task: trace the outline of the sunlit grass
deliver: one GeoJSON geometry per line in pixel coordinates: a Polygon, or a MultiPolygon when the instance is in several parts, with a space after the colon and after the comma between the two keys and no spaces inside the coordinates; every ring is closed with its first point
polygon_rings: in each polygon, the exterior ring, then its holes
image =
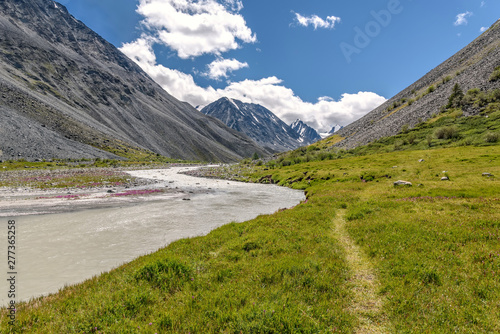
{"type": "MultiPolygon", "coordinates": [[[[345,213],[345,230],[374,268],[385,325],[390,332],[413,333],[489,333],[500,332],[499,314],[500,308],[500,145],[478,147],[456,147],[416,151],[403,151],[307,162],[271,169],[267,166],[239,167],[233,174],[227,169],[221,173],[242,179],[275,183],[306,191],[307,201],[295,207],[243,223],[225,225],[206,236],[177,241],[167,247],[79,285],[64,288],[60,293],[18,305],[17,327],[7,326],[5,309],[1,311],[0,331],[22,333],[285,333],[354,333],[360,321],[350,307],[353,302],[353,270],[346,259],[346,250],[339,241],[333,223],[339,210],[345,213]],[[394,187],[396,179],[412,182],[412,187],[394,187]],[[440,181],[445,174],[450,181],[440,181]]],[[[374,322],[382,321],[375,315],[374,322]]]]}
{"type": "MultiPolygon", "coordinates": [[[[300,205],[294,209],[260,217],[245,223],[233,223],[217,229],[207,236],[178,241],[154,254],[142,257],[113,271],[79,285],[65,288],[57,295],[36,300],[18,307],[17,327],[11,329],[18,332],[53,333],[90,333],[94,332],[115,333],[210,333],[229,332],[233,333],[350,332],[357,320],[346,311],[351,297],[347,283],[348,273],[343,253],[331,230],[331,218],[335,212],[328,199],[324,198],[300,205]]],[[[2,330],[9,331],[2,319],[2,330]]]]}

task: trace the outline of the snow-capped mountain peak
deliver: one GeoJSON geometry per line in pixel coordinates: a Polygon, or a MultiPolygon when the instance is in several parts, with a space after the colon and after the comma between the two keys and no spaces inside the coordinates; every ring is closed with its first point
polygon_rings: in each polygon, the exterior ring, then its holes
{"type": "Polygon", "coordinates": [[[275,152],[279,152],[291,150],[299,147],[303,145],[300,136],[278,117],[269,110],[262,106],[257,104],[244,103],[238,100],[225,97],[210,104],[201,110],[202,113],[212,116],[220,120],[230,127],[244,133],[258,144],[263,147],[275,152]]]}
{"type": "Polygon", "coordinates": [[[307,145],[311,144],[321,139],[321,137],[317,132],[316,130],[309,126],[299,119],[298,119],[290,125],[291,128],[296,132],[297,132],[301,139],[301,142],[307,145]]]}

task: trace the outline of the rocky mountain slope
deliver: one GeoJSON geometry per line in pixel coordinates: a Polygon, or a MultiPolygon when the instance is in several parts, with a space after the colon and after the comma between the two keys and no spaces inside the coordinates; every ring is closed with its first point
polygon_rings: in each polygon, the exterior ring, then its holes
{"type": "Polygon", "coordinates": [[[255,153],[266,154],[263,150],[247,137],[227,127],[221,122],[204,115],[186,103],[179,101],[167,93],[133,62],[113,46],[68,13],[65,7],[51,0],[2,0],[0,4],[0,154],[0,159],[23,158],[27,159],[46,158],[118,157],[114,154],[126,156],[134,152],[152,152],[174,158],[211,161],[234,161],[255,153]]]}
{"type": "MultiPolygon", "coordinates": [[[[500,64],[500,19],[474,41],[411,85],[360,119],[335,132],[335,134],[345,138],[336,146],[351,148],[368,143],[377,139],[397,134],[404,128],[411,128],[417,124],[428,119],[434,114],[438,114],[443,106],[447,104],[453,88],[457,83],[464,92],[477,87],[483,91],[500,88],[500,80],[490,80],[491,75],[500,64]]],[[[473,115],[477,111],[471,109],[466,112],[473,115]]]]}
{"type": "Polygon", "coordinates": [[[224,97],[208,105],[201,110],[202,113],[209,115],[218,119],[231,128],[241,132],[248,136],[261,146],[273,152],[281,152],[293,149],[302,146],[299,134],[291,128],[269,110],[260,105],[244,103],[240,101],[224,97]]]}
{"type": "Polygon", "coordinates": [[[304,145],[308,145],[313,143],[319,140],[321,140],[321,137],[316,130],[309,126],[299,119],[298,119],[290,125],[290,128],[299,134],[300,138],[299,141],[304,145]]]}

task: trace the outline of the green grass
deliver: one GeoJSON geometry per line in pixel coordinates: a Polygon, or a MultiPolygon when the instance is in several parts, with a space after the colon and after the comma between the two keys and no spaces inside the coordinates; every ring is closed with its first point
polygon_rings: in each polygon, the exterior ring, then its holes
{"type": "Polygon", "coordinates": [[[349,232],[370,257],[380,272],[382,287],[380,293],[387,299],[386,310],[397,332],[415,333],[434,332],[492,333],[500,331],[500,321],[498,317],[500,309],[500,222],[498,213],[500,209],[499,198],[480,198],[468,197],[455,199],[445,196],[433,196],[416,199],[407,199],[396,201],[390,199],[372,200],[351,209],[349,232]]]}
{"type": "Polygon", "coordinates": [[[464,117],[461,108],[444,109],[442,112],[410,129],[408,125],[404,125],[399,134],[391,137],[385,137],[366,145],[349,150],[344,150],[334,146],[337,141],[332,141],[332,137],[327,138],[312,145],[281,154],[278,159],[267,163],[267,168],[275,168],[314,161],[333,160],[341,158],[399,151],[435,149],[448,147],[467,146],[479,147],[497,144],[500,140],[500,89],[489,92],[470,90],[464,98],[463,105],[480,110],[476,116],[464,117]]]}
{"type": "Polygon", "coordinates": [[[498,315],[500,311],[500,203],[498,179],[485,177],[481,174],[490,170],[493,175],[500,175],[500,150],[498,146],[469,149],[464,147],[422,151],[399,152],[348,158],[330,162],[313,162],[287,167],[272,172],[277,183],[307,190],[310,197],[327,196],[334,200],[331,205],[347,207],[346,219],[348,232],[376,267],[381,283],[380,297],[387,300],[384,309],[394,331],[404,333],[430,333],[455,331],[469,333],[500,332],[500,322],[498,315]],[[399,178],[413,182],[413,187],[396,188],[391,184],[399,178]],[[447,171],[451,181],[440,181],[443,171],[447,171]],[[303,177],[304,173],[310,176],[310,181],[303,177]]]}
{"type": "Polygon", "coordinates": [[[0,162],[0,173],[3,171],[7,171],[29,169],[57,169],[80,168],[107,168],[111,167],[115,168],[122,167],[132,167],[160,168],[170,164],[198,164],[199,162],[174,159],[169,158],[155,154],[147,154],[149,155],[131,157],[127,160],[109,159],[52,159],[40,161],[26,161],[25,159],[13,160],[9,160],[0,162]]]}
{"type": "Polygon", "coordinates": [[[131,182],[134,178],[123,172],[110,169],[92,169],[88,168],[86,169],[77,168],[73,169],[61,169],[45,170],[41,171],[36,174],[24,174],[20,175],[16,172],[6,172],[0,173],[0,187],[26,188],[26,187],[39,189],[60,188],[90,188],[108,185],[117,186],[122,186],[131,182]]]}
{"type": "Polygon", "coordinates": [[[250,160],[232,168],[206,170],[208,175],[264,183],[273,183],[306,191],[307,201],[289,210],[284,210],[243,223],[232,223],[215,230],[206,236],[177,241],[162,249],[81,284],[64,288],[59,293],[18,305],[16,326],[8,326],[6,309],[0,310],[0,332],[7,333],[356,333],[358,329],[366,331],[385,329],[391,333],[500,333],[500,147],[497,136],[500,120],[497,102],[480,102],[494,93],[467,92],[463,103],[471,103],[482,109],[480,116],[463,117],[460,109],[445,110],[434,118],[402,133],[350,151],[335,150],[332,145],[341,138],[336,137],[280,156],[275,161],[250,160]],[[394,187],[396,179],[412,182],[412,187],[394,187]],[[366,268],[369,278],[358,277],[366,268]],[[370,286],[370,293],[363,293],[363,286],[370,286]],[[363,309],[372,303],[378,307],[363,309]]]}
{"type": "Polygon", "coordinates": [[[473,148],[457,147],[420,151],[406,151],[310,162],[271,170],[265,166],[238,170],[239,176],[258,181],[269,174],[273,182],[306,191],[308,200],[294,208],[239,224],[233,223],[215,230],[207,236],[177,241],[167,247],[79,285],[64,288],[60,293],[19,305],[17,311],[17,327],[9,327],[5,321],[6,311],[2,310],[0,330],[7,333],[94,333],[290,333],[355,332],[360,320],[350,308],[353,302],[353,271],[346,260],[346,250],[341,246],[333,229],[333,222],[339,210],[345,211],[346,230],[374,267],[380,287],[377,296],[384,301],[381,312],[372,316],[375,322],[384,320],[391,332],[411,333],[455,331],[469,333],[500,331],[500,323],[497,316],[500,309],[500,205],[498,177],[482,177],[483,171],[500,176],[500,145],[473,148]],[[412,187],[396,188],[392,183],[400,178],[412,182],[412,187]],[[451,181],[440,181],[444,170],[451,181]]]}
{"type": "MultiPolygon", "coordinates": [[[[138,259],[113,271],[79,285],[65,288],[57,295],[36,300],[18,307],[17,327],[10,329],[15,332],[58,333],[90,333],[94,332],[115,333],[210,333],[228,332],[233,333],[349,332],[357,321],[346,311],[351,297],[347,283],[348,272],[343,253],[331,231],[330,219],[334,211],[328,199],[319,199],[313,203],[302,204],[293,211],[283,211],[242,224],[233,223],[215,230],[207,236],[178,241],[158,252],[138,259]]],[[[2,319],[1,330],[8,332],[9,328],[2,319]]]]}

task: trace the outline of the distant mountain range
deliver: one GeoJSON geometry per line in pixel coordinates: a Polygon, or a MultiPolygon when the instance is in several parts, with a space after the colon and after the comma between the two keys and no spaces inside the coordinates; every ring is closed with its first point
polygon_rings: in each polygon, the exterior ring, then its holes
{"type": "Polygon", "coordinates": [[[83,158],[97,157],[116,158],[136,152],[155,153],[174,158],[209,161],[233,161],[250,156],[256,152],[262,156],[268,153],[245,135],[229,128],[220,121],[204,115],[188,104],[177,100],[166,92],[131,60],[89,28],[69,14],[64,6],[51,0],[1,0],[0,5],[0,159],[83,158]]]}
{"type": "Polygon", "coordinates": [[[220,120],[229,127],[245,134],[261,146],[266,149],[273,152],[281,152],[291,150],[312,143],[320,138],[316,131],[299,120],[295,122],[290,126],[285,123],[267,108],[257,104],[244,103],[238,100],[224,97],[208,105],[201,110],[202,113],[211,116],[220,120]]]}
{"type": "Polygon", "coordinates": [[[313,143],[319,140],[321,140],[321,137],[316,130],[309,126],[299,119],[298,119],[290,125],[291,129],[298,133],[300,137],[299,141],[304,145],[308,145],[313,143]]]}
{"type": "MultiPolygon", "coordinates": [[[[447,105],[448,99],[452,93],[453,87],[457,84],[464,93],[471,89],[478,89],[484,92],[490,90],[500,88],[500,80],[492,80],[492,75],[500,65],[500,20],[499,20],[475,40],[414,83],[360,119],[335,132],[339,136],[345,138],[336,145],[351,148],[371,142],[380,138],[395,135],[403,129],[410,129],[417,124],[439,114],[443,106],[447,105]]],[[[464,110],[465,115],[476,114],[479,109],[464,110]]]]}

